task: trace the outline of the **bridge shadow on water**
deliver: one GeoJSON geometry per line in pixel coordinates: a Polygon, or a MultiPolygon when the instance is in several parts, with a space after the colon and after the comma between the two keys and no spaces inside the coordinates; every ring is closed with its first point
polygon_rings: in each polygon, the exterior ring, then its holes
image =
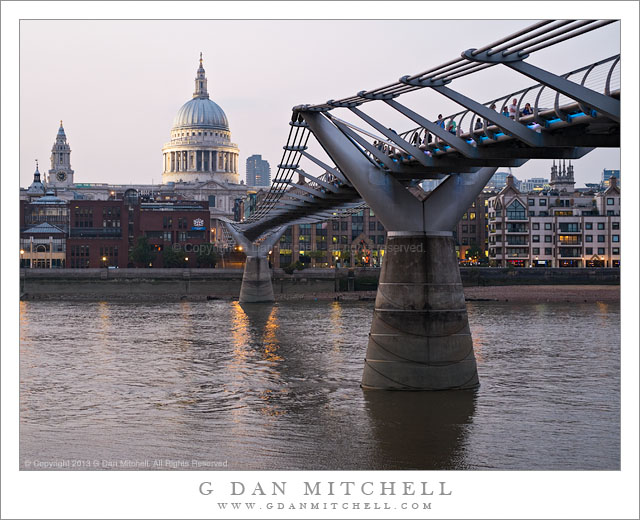
{"type": "Polygon", "coordinates": [[[238,304],[245,316],[251,344],[263,355],[269,349],[281,360],[286,359],[285,366],[278,362],[277,381],[281,384],[286,381],[297,402],[279,402],[263,401],[265,406],[272,405],[313,425],[317,437],[316,453],[326,451],[327,465],[309,460],[297,461],[305,466],[297,469],[369,470],[430,469],[466,469],[464,446],[467,432],[475,414],[477,394],[476,390],[425,392],[381,391],[359,389],[360,365],[353,375],[357,380],[330,383],[331,375],[328,368],[311,362],[309,349],[300,350],[293,345],[280,328],[279,320],[276,316],[278,305],[259,303],[238,304]],[[342,396],[349,403],[348,407],[333,408],[335,401],[317,390],[332,387],[331,392],[342,396]],[[333,457],[331,445],[346,443],[353,450],[350,458],[333,457]],[[327,408],[342,416],[345,428],[351,431],[349,441],[344,440],[345,430],[334,427],[336,418],[327,408]],[[293,379],[304,374],[307,384],[296,384],[293,379]]]}
{"type": "Polygon", "coordinates": [[[376,450],[374,458],[375,469],[386,470],[409,469],[466,469],[464,450],[467,430],[473,419],[476,408],[477,390],[464,390],[462,391],[416,392],[378,391],[364,391],[365,408],[372,425],[371,435],[375,438],[376,450]]]}

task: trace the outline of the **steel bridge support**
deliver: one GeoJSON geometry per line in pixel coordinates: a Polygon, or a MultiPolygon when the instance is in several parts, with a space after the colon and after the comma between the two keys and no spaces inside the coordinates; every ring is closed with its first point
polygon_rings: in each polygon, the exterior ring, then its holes
{"type": "Polygon", "coordinates": [[[238,232],[230,223],[224,222],[237,243],[243,248],[247,255],[243,275],[239,299],[239,303],[252,303],[271,302],[275,301],[272,283],[271,273],[268,260],[268,254],[285,231],[287,226],[280,227],[273,233],[260,243],[254,243],[247,239],[243,234],[238,232]]]}
{"type": "Polygon", "coordinates": [[[479,382],[452,230],[462,215],[484,187],[497,168],[483,168],[474,173],[449,175],[424,201],[420,201],[389,173],[378,168],[367,160],[344,133],[320,112],[302,111],[303,117],[322,146],[376,214],[387,230],[387,241],[363,372],[362,387],[368,389],[421,390],[467,389],[477,387],[479,382]]]}

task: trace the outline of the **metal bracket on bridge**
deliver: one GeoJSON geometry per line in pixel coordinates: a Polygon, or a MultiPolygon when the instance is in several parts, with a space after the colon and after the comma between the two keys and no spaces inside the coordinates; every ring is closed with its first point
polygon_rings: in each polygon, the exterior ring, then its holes
{"type": "Polygon", "coordinates": [[[289,151],[294,151],[294,152],[307,150],[308,147],[306,146],[292,146],[287,145],[283,146],[283,149],[289,151]]]}
{"type": "Polygon", "coordinates": [[[425,79],[421,79],[415,78],[411,79],[412,76],[406,75],[398,79],[399,82],[409,85],[421,87],[428,87],[443,86],[453,81],[449,79],[442,79],[434,80],[430,78],[425,79]]]}
{"type": "Polygon", "coordinates": [[[490,50],[488,50],[476,54],[472,54],[478,49],[473,48],[462,52],[460,56],[469,61],[482,63],[499,64],[503,63],[504,64],[523,60],[529,57],[529,54],[520,55],[514,52],[513,54],[505,55],[500,51],[493,54],[489,54],[490,50]]]}
{"type": "Polygon", "coordinates": [[[326,104],[331,106],[334,107],[338,107],[351,108],[356,107],[362,104],[362,102],[355,101],[349,102],[339,102],[332,100],[327,100],[326,104]]]}
{"type": "Polygon", "coordinates": [[[360,91],[356,95],[362,98],[372,100],[389,100],[399,96],[401,93],[393,93],[377,94],[369,93],[365,91],[360,91]]]}
{"type": "Polygon", "coordinates": [[[293,107],[293,109],[294,113],[305,112],[327,112],[332,109],[328,108],[330,107],[318,106],[312,106],[308,104],[304,105],[300,105],[293,107]]]}

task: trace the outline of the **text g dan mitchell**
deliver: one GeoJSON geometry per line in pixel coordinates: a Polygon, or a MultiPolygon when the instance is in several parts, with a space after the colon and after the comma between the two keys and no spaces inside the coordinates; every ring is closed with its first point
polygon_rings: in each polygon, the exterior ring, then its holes
{"type": "MultiPolygon", "coordinates": [[[[349,481],[335,482],[331,481],[321,482],[323,481],[310,482],[306,481],[301,483],[295,483],[297,496],[301,491],[304,496],[359,496],[449,496],[453,492],[447,487],[447,482],[409,481],[382,481],[378,482],[368,481],[363,482],[349,481]]],[[[203,495],[246,496],[286,496],[289,488],[288,482],[251,482],[233,481],[223,484],[221,489],[218,484],[215,489],[211,482],[204,481],[199,484],[199,493],[203,495]]]]}

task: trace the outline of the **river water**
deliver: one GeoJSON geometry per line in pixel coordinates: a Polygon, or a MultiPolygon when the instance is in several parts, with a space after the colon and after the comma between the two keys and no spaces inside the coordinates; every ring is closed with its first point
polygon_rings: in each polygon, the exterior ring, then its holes
{"type": "Polygon", "coordinates": [[[476,392],[364,392],[359,386],[374,302],[283,302],[273,305],[212,301],[208,302],[150,303],[20,302],[20,463],[22,469],[163,469],[312,470],[393,469],[612,470],[620,468],[620,305],[595,303],[519,304],[495,302],[468,302],[481,386],[476,392]]]}

